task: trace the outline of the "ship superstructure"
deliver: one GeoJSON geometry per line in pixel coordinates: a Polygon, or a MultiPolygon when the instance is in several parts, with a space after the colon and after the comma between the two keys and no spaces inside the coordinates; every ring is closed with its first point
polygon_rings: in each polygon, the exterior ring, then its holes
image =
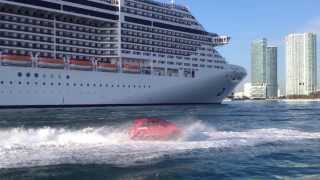
{"type": "Polygon", "coordinates": [[[174,4],[162,3],[151,0],[58,0],[54,1],[44,0],[0,0],[0,56],[1,60],[0,73],[0,106],[44,106],[103,105],[160,104],[220,103],[246,75],[245,70],[241,67],[228,64],[215,48],[228,43],[231,38],[207,32],[195,18],[186,7],[174,4]]]}

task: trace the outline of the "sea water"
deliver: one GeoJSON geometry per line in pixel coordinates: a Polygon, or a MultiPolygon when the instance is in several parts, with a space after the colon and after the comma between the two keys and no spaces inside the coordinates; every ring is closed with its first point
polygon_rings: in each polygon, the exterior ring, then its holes
{"type": "Polygon", "coordinates": [[[228,179],[320,179],[320,102],[247,101],[243,102],[227,102],[221,105],[163,106],[119,107],[52,109],[28,109],[0,110],[0,179],[58,179],[82,179],[97,180],[114,179],[149,180],[228,179]],[[128,130],[133,123],[135,119],[148,117],[165,119],[175,123],[183,130],[183,136],[176,140],[163,142],[159,141],[132,141],[128,136],[128,130]]]}

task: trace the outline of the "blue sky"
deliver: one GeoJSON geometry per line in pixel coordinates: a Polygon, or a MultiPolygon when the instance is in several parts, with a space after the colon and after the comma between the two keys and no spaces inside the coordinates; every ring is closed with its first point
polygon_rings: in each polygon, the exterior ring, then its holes
{"type": "MultiPolygon", "coordinates": [[[[176,4],[182,4],[188,6],[191,10],[193,14],[208,31],[217,33],[223,35],[228,35],[232,37],[231,44],[219,49],[222,54],[230,63],[242,65],[247,69],[250,75],[250,47],[251,41],[264,37],[268,39],[270,45],[274,45],[279,47],[278,67],[279,75],[279,81],[283,82],[285,78],[285,74],[284,39],[286,35],[293,32],[300,32],[309,31],[318,32],[318,36],[320,36],[320,0],[176,0],[176,4]]],[[[163,0],[163,2],[171,2],[168,0],[163,0]]],[[[246,79],[248,80],[250,76],[246,79]]]]}

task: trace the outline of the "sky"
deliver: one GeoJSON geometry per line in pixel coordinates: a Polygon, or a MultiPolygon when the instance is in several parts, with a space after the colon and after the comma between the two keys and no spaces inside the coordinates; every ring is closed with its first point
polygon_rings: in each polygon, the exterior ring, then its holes
{"type": "MultiPolygon", "coordinates": [[[[269,45],[273,45],[278,47],[279,54],[278,59],[278,75],[279,83],[284,85],[285,79],[285,55],[284,39],[289,33],[310,32],[316,32],[318,35],[318,42],[320,38],[320,0],[175,0],[176,4],[186,5],[207,31],[225,35],[231,36],[231,41],[229,45],[217,48],[229,63],[241,65],[247,69],[248,75],[245,82],[250,81],[250,54],[251,42],[256,39],[267,38],[269,45]]],[[[320,56],[320,42],[318,44],[318,56],[320,56]]],[[[162,0],[162,2],[172,2],[169,0],[162,0]]]]}

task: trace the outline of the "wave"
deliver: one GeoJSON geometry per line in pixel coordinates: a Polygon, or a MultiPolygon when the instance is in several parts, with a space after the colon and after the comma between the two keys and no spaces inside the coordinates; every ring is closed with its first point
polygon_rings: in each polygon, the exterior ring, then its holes
{"type": "Polygon", "coordinates": [[[77,129],[51,128],[50,127],[34,129],[16,128],[0,130],[0,168],[8,168],[27,167],[42,166],[64,164],[109,164],[123,166],[127,166],[145,163],[152,163],[166,156],[172,156],[186,152],[196,150],[209,149],[234,148],[253,146],[265,143],[269,143],[281,141],[290,141],[320,139],[320,133],[312,133],[286,129],[257,129],[240,132],[226,131],[219,131],[212,127],[200,122],[196,122],[184,127],[184,135],[178,141],[158,142],[131,141],[128,137],[127,132],[127,126],[119,127],[106,127],[77,129]]]}

